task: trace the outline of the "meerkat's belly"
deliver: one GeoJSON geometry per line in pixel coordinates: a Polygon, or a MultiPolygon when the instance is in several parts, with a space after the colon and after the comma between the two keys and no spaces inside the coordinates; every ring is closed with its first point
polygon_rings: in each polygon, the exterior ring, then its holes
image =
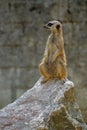
{"type": "Polygon", "coordinates": [[[56,51],[57,49],[58,51],[58,49],[55,44],[51,43],[48,48],[49,48],[48,53],[48,60],[51,61],[53,56],[56,51]]]}
{"type": "Polygon", "coordinates": [[[47,69],[49,74],[50,74],[52,78],[57,78],[59,75],[60,69],[60,65],[61,67],[65,66],[65,62],[64,62],[62,57],[61,56],[57,58],[54,62],[48,61],[47,65],[46,66],[47,69]]]}
{"type": "Polygon", "coordinates": [[[50,49],[48,50],[50,54],[54,52],[55,52],[55,51],[57,48],[56,44],[52,43],[50,43],[48,48],[50,49]]]}
{"type": "Polygon", "coordinates": [[[46,65],[47,70],[49,74],[50,74],[52,78],[55,77],[53,78],[57,77],[57,61],[53,62],[52,64],[52,62],[48,62],[46,65]]]}

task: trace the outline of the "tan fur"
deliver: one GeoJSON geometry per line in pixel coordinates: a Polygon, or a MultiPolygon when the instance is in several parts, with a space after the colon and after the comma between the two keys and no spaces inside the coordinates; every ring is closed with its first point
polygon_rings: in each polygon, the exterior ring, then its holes
{"type": "Polygon", "coordinates": [[[48,81],[50,79],[56,79],[65,80],[67,77],[66,62],[66,58],[64,48],[64,43],[62,31],[62,24],[58,21],[51,21],[52,25],[53,24],[50,28],[47,24],[45,27],[49,29],[50,31],[51,29],[51,33],[49,37],[48,38],[44,54],[43,58],[39,66],[39,69],[41,73],[44,77],[44,80],[42,82],[48,81]],[[60,26],[58,30],[56,27],[58,25],[60,26]]]}

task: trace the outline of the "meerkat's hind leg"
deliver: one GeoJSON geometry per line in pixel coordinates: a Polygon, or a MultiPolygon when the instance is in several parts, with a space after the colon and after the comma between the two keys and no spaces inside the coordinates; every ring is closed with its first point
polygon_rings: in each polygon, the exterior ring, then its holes
{"type": "Polygon", "coordinates": [[[61,79],[61,84],[64,84],[67,80],[67,73],[66,68],[64,64],[63,65],[61,61],[60,63],[58,63],[57,67],[58,71],[57,69],[57,75],[59,78],[60,81],[61,79]]]}
{"type": "Polygon", "coordinates": [[[44,76],[42,81],[41,82],[41,83],[45,83],[46,82],[50,79],[50,75],[47,73],[44,63],[41,63],[39,66],[40,71],[43,76],[44,76]]]}
{"type": "Polygon", "coordinates": [[[67,75],[66,70],[63,70],[64,73],[61,74],[63,74],[61,80],[61,84],[64,84],[68,79],[67,80],[67,75]]]}
{"type": "Polygon", "coordinates": [[[68,80],[67,77],[67,71],[65,65],[62,69],[62,75],[63,73],[62,78],[61,80],[63,84],[68,80]]]}

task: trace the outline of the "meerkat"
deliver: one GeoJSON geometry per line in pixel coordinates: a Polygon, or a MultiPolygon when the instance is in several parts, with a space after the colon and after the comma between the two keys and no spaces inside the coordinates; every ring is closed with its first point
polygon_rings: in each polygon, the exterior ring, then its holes
{"type": "Polygon", "coordinates": [[[64,42],[62,28],[62,24],[58,21],[54,20],[49,22],[45,25],[44,24],[44,28],[45,28],[51,31],[51,33],[48,38],[44,54],[43,58],[40,64],[39,65],[39,69],[42,76],[44,77],[42,83],[44,83],[50,79],[56,79],[64,81],[67,79],[67,75],[66,62],[66,57],[64,47],[64,42]]]}

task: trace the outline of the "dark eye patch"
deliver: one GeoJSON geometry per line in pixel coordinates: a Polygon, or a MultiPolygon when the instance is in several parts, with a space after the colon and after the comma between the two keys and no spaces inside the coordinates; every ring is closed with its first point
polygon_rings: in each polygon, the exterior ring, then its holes
{"type": "Polygon", "coordinates": [[[54,25],[52,23],[48,23],[48,26],[52,27],[50,26],[54,25]]]}

